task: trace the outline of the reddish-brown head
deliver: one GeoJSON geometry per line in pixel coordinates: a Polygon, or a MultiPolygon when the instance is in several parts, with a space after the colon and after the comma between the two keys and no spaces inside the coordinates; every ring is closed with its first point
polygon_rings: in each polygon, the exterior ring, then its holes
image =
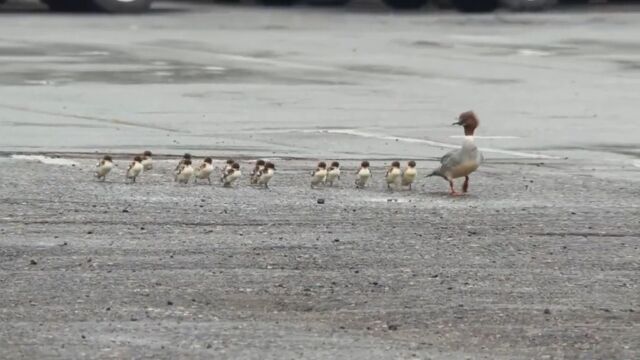
{"type": "Polygon", "coordinates": [[[231,159],[228,159],[226,162],[226,164],[231,166],[232,165],[236,162],[235,161],[231,159]]]}
{"type": "Polygon", "coordinates": [[[135,162],[141,162],[142,160],[143,159],[139,156],[135,156],[134,159],[135,162]]]}
{"type": "Polygon", "coordinates": [[[152,152],[148,150],[146,151],[144,151],[143,156],[146,157],[150,157],[152,156],[152,152]]]}
{"type": "Polygon", "coordinates": [[[339,166],[339,162],[335,161],[333,163],[332,161],[331,167],[334,168],[339,168],[340,164],[339,166]]]}
{"type": "Polygon", "coordinates": [[[107,161],[112,162],[112,157],[108,155],[105,155],[103,158],[103,160],[107,161]]]}
{"type": "Polygon", "coordinates": [[[240,164],[238,163],[233,163],[232,166],[233,169],[238,170],[240,169],[240,164]]]}
{"type": "Polygon", "coordinates": [[[270,169],[271,169],[275,170],[275,166],[274,164],[270,162],[266,162],[265,167],[265,168],[270,169]]]}
{"type": "Polygon", "coordinates": [[[259,159],[261,160],[257,160],[256,165],[257,166],[265,166],[266,162],[265,164],[265,160],[259,159]]]}
{"type": "Polygon", "coordinates": [[[186,153],[183,155],[183,159],[185,159],[190,160],[192,157],[190,153],[186,153]]]}
{"type": "Polygon", "coordinates": [[[467,111],[460,114],[458,118],[458,121],[453,124],[463,126],[465,134],[469,136],[474,134],[475,129],[479,126],[479,121],[474,112],[472,111],[467,111]]]}
{"type": "Polygon", "coordinates": [[[408,163],[408,167],[413,168],[416,166],[416,162],[414,161],[409,161],[408,163]]]}
{"type": "Polygon", "coordinates": [[[208,157],[204,159],[204,162],[208,164],[212,164],[212,158],[208,157]]]}
{"type": "Polygon", "coordinates": [[[362,161],[361,166],[363,168],[369,168],[370,164],[368,161],[362,161]]]}
{"type": "Polygon", "coordinates": [[[391,165],[391,166],[395,168],[399,168],[400,166],[400,162],[396,161],[393,161],[391,165]]]}
{"type": "Polygon", "coordinates": [[[326,169],[326,163],[324,162],[319,162],[317,167],[322,169],[326,169]]]}

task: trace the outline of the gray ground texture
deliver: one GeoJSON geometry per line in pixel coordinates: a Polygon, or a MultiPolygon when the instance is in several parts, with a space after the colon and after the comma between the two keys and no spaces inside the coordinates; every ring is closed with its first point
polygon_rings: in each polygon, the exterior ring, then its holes
{"type": "Polygon", "coordinates": [[[343,359],[636,359],[640,357],[640,123],[636,115],[640,77],[640,9],[633,6],[593,7],[536,14],[501,13],[471,16],[447,12],[393,14],[373,5],[334,9],[267,9],[250,5],[160,3],[146,16],[51,15],[32,6],[0,8],[0,325],[0,359],[150,358],[343,359]],[[461,129],[449,126],[458,113],[473,108],[480,116],[477,142],[487,160],[471,178],[470,195],[452,198],[443,179],[424,177],[442,154],[461,144],[461,129]],[[239,160],[245,175],[237,188],[171,182],[177,154],[213,155],[218,166],[229,156],[239,160]],[[382,179],[385,166],[393,160],[417,160],[420,175],[413,191],[386,191],[382,179]],[[319,159],[341,161],[344,175],[335,188],[310,189],[308,174],[319,159]],[[132,185],[124,183],[124,171],[133,154],[149,149],[157,153],[155,168],[132,185]],[[246,175],[257,157],[272,159],[278,168],[269,190],[250,187],[246,175]],[[373,162],[374,182],[361,191],[353,188],[353,171],[365,157],[373,162]],[[96,157],[111,152],[117,165],[104,183],[92,177],[96,157]]]}

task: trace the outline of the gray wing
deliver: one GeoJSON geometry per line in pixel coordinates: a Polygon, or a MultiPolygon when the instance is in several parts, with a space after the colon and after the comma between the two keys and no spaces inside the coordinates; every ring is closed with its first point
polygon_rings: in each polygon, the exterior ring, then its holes
{"type": "Polygon", "coordinates": [[[442,157],[440,161],[441,163],[441,169],[447,169],[455,167],[461,164],[462,162],[461,150],[460,149],[456,149],[449,152],[442,157]]]}

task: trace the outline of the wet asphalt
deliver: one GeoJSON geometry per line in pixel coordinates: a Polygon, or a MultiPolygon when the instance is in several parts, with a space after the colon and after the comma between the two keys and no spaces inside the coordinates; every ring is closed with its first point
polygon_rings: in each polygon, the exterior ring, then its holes
{"type": "Polygon", "coordinates": [[[532,14],[461,15],[452,12],[393,14],[374,7],[267,9],[251,6],[160,3],[146,16],[51,15],[37,10],[0,10],[0,231],[0,358],[75,358],[412,359],[495,359],[570,358],[629,359],[639,358],[640,192],[639,123],[634,114],[640,47],[635,6],[532,14]],[[461,129],[449,126],[455,115],[472,107],[481,116],[477,141],[487,160],[471,178],[470,194],[452,199],[442,178],[423,178],[443,154],[461,143],[461,129]],[[214,156],[217,166],[228,156],[240,160],[244,177],[236,189],[204,184],[176,185],[171,179],[176,155],[187,151],[199,157],[214,156]],[[419,177],[413,190],[386,191],[382,181],[385,165],[394,160],[417,160],[419,177]],[[335,188],[310,189],[308,175],[318,159],[341,161],[344,176],[335,188]],[[124,184],[124,170],[133,154],[150,148],[156,155],[156,166],[135,184],[124,184]],[[246,185],[251,163],[257,156],[274,160],[277,170],[269,191],[246,185]],[[356,165],[365,157],[373,162],[374,182],[364,191],[352,187],[356,165]],[[117,166],[103,184],[92,177],[95,159],[104,152],[113,153],[117,166]]]}

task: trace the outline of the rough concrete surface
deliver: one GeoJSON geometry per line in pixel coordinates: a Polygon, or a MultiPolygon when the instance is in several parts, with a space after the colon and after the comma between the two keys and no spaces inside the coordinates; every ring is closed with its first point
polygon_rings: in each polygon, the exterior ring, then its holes
{"type": "Polygon", "coordinates": [[[636,108],[640,47],[637,8],[629,6],[602,12],[565,10],[540,14],[461,15],[453,12],[394,14],[376,8],[322,9],[299,7],[288,9],[158,2],[152,14],[141,16],[53,15],[36,10],[0,10],[0,350],[0,359],[90,358],[419,359],[635,359],[640,357],[640,168],[636,108]],[[424,177],[443,153],[460,144],[461,129],[449,126],[456,114],[471,107],[479,113],[478,142],[487,160],[471,178],[471,194],[450,198],[444,180],[424,177]],[[218,167],[227,156],[239,159],[245,176],[237,188],[172,183],[175,155],[187,151],[199,157],[213,155],[218,167]],[[420,174],[414,191],[385,191],[382,181],[383,169],[392,160],[417,160],[420,174]],[[308,175],[317,160],[341,160],[344,175],[336,188],[310,189],[308,175]],[[156,152],[156,166],[135,184],[124,184],[124,170],[132,155],[147,149],[156,152]],[[253,158],[273,158],[277,169],[269,191],[246,185],[253,158]],[[364,157],[372,161],[375,182],[366,190],[353,189],[353,171],[364,157]],[[95,158],[106,151],[114,155],[117,166],[103,184],[92,177],[95,158]]]}

